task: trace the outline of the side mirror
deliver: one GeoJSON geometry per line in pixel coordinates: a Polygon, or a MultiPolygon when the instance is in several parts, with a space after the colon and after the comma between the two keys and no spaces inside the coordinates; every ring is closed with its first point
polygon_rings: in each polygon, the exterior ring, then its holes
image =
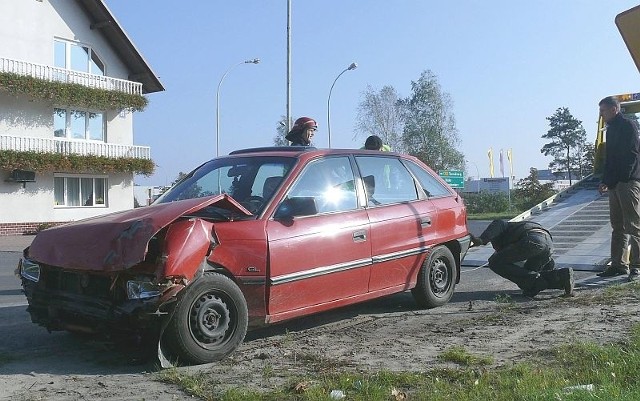
{"type": "Polygon", "coordinates": [[[294,197],[285,199],[278,207],[273,218],[280,220],[290,219],[297,216],[308,216],[317,214],[318,212],[314,197],[294,197]]]}

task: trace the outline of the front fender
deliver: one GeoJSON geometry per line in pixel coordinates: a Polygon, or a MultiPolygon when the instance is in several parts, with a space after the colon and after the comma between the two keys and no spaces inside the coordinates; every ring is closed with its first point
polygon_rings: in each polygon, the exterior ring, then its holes
{"type": "Polygon", "coordinates": [[[210,251],[213,244],[212,229],[213,225],[201,219],[195,218],[178,221],[170,225],[165,236],[162,257],[164,264],[164,277],[171,277],[181,276],[190,281],[194,278],[202,263],[210,251]]]}

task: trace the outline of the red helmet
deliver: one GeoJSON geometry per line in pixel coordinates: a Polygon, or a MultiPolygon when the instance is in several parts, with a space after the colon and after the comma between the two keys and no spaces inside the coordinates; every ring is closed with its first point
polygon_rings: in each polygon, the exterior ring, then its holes
{"type": "Polygon", "coordinates": [[[317,130],[317,124],[315,120],[309,117],[300,117],[295,121],[294,125],[291,130],[292,131],[302,130],[310,128],[316,128],[317,130]]]}

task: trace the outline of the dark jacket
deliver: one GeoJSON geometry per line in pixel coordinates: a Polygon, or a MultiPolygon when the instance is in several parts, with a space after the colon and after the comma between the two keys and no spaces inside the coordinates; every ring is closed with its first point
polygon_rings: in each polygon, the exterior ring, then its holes
{"type": "Polygon", "coordinates": [[[493,220],[480,236],[483,244],[491,242],[494,249],[499,250],[513,243],[517,242],[525,235],[527,231],[534,230],[542,230],[551,236],[551,234],[537,222],[530,221],[510,222],[502,220],[493,220]]]}
{"type": "Polygon", "coordinates": [[[631,180],[640,181],[640,141],[636,125],[618,113],[611,121],[607,123],[606,140],[606,156],[602,183],[606,184],[609,188],[614,188],[618,182],[627,182],[631,180]]]}
{"type": "Polygon", "coordinates": [[[303,132],[302,130],[292,130],[287,134],[285,138],[289,141],[291,142],[291,146],[310,146],[311,144],[312,143],[305,140],[307,139],[302,136],[303,132]]]}

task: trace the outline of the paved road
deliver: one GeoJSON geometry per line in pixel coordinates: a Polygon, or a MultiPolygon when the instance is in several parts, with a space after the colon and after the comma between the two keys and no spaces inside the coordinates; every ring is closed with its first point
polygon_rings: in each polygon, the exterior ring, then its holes
{"type": "Polygon", "coordinates": [[[20,289],[20,281],[15,275],[15,270],[23,249],[31,243],[33,236],[16,236],[14,237],[0,237],[0,307],[20,305],[26,305],[26,300],[20,289]]]}

